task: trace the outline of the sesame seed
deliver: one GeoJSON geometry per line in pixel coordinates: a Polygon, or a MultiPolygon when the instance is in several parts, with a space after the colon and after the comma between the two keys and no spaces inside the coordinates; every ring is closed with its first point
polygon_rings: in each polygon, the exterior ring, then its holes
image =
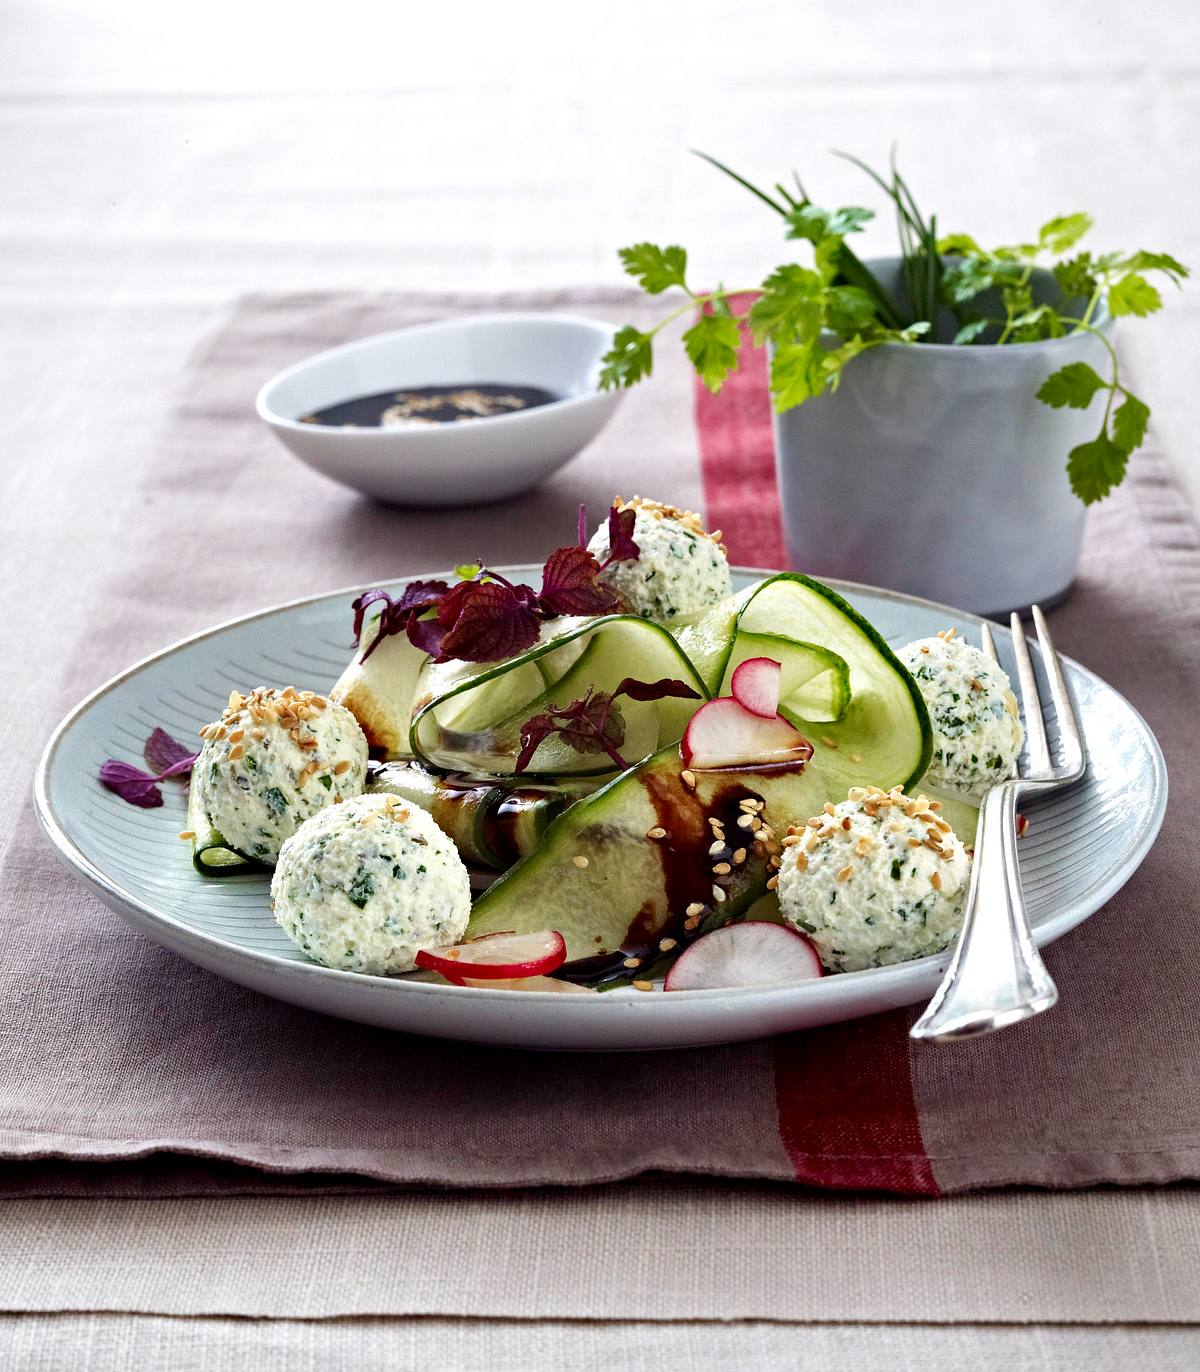
{"type": "Polygon", "coordinates": [[[574,855],[571,860],[574,866],[579,869],[586,869],[589,865],[589,860],[586,856],[580,855],[574,855]]]}
{"type": "Polygon", "coordinates": [[[907,841],[907,846],[915,848],[918,848],[922,846],[922,841],[913,837],[909,837],[907,841]]]}
{"type": "Polygon", "coordinates": [[[927,809],[936,812],[940,811],[942,808],[942,803],[939,801],[930,801],[927,806],[927,809]]]}
{"type": "Polygon", "coordinates": [[[747,855],[747,849],[743,847],[737,849],[733,854],[732,861],[735,866],[740,865],[745,862],[747,855]]]}
{"type": "Polygon", "coordinates": [[[666,837],[666,829],[660,826],[655,826],[647,831],[646,835],[647,839],[654,840],[660,840],[666,837]]]}
{"type": "Polygon", "coordinates": [[[307,736],[299,739],[299,746],[303,749],[314,749],[318,747],[318,741],[315,737],[307,736]]]}
{"type": "Polygon", "coordinates": [[[942,886],[942,880],[939,872],[935,870],[930,877],[931,884],[935,890],[940,890],[942,886]]]}
{"type": "Polygon", "coordinates": [[[823,808],[824,813],[831,816],[836,813],[835,807],[832,803],[827,801],[824,805],[823,808]]]}
{"type": "Polygon", "coordinates": [[[626,968],[633,969],[638,967],[641,965],[642,959],[637,957],[629,957],[624,959],[623,964],[626,968]]]}
{"type": "Polygon", "coordinates": [[[232,748],[229,753],[229,761],[236,761],[243,757],[244,753],[244,749],[240,745],[232,748]]]}
{"type": "Polygon", "coordinates": [[[178,833],[177,837],[181,840],[190,840],[196,837],[195,831],[191,830],[183,830],[178,833]]]}
{"type": "Polygon", "coordinates": [[[858,764],[862,762],[862,758],[860,754],[856,753],[849,753],[848,758],[851,763],[858,764]]]}
{"type": "Polygon", "coordinates": [[[763,808],[763,803],[759,800],[752,798],[746,798],[739,801],[739,808],[744,811],[755,812],[763,808]]]}
{"type": "Polygon", "coordinates": [[[806,821],[806,827],[814,829],[820,829],[823,825],[824,821],[819,817],[814,817],[806,821]]]}
{"type": "Polygon", "coordinates": [[[732,871],[730,862],[718,862],[712,869],[714,874],[722,876],[727,875],[732,871]]]}
{"type": "Polygon", "coordinates": [[[934,822],[936,826],[941,832],[946,833],[952,832],[952,827],[945,820],[935,817],[934,822]]]}
{"type": "Polygon", "coordinates": [[[317,695],[310,696],[310,703],[316,707],[319,711],[327,708],[328,703],[325,698],[317,695]]]}
{"type": "Polygon", "coordinates": [[[869,836],[863,835],[857,840],[855,851],[860,856],[866,856],[873,849],[873,842],[869,836]]]}
{"type": "Polygon", "coordinates": [[[667,937],[660,940],[658,945],[660,952],[669,952],[677,946],[677,939],[667,937]]]}
{"type": "Polygon", "coordinates": [[[777,889],[779,883],[779,879],[778,875],[773,875],[766,881],[766,889],[771,890],[777,889]]]}
{"type": "Polygon", "coordinates": [[[691,790],[695,790],[697,784],[695,774],[689,769],[684,769],[681,773],[681,780],[686,787],[691,790]]]}
{"type": "Polygon", "coordinates": [[[712,888],[713,899],[719,904],[725,902],[726,898],[726,892],[718,885],[714,884],[712,888]]]}
{"type": "Polygon", "coordinates": [[[349,760],[343,759],[334,765],[332,771],[335,776],[340,776],[350,769],[352,764],[349,760]]]}
{"type": "Polygon", "coordinates": [[[796,854],[795,863],[797,870],[802,871],[806,870],[808,863],[806,855],[802,852],[796,854]]]}
{"type": "Polygon", "coordinates": [[[810,852],[814,851],[820,839],[820,835],[813,832],[803,845],[806,852],[810,852]]]}
{"type": "Polygon", "coordinates": [[[725,852],[726,846],[723,840],[717,840],[712,843],[708,850],[709,857],[717,857],[725,852]]]}
{"type": "Polygon", "coordinates": [[[836,878],[838,882],[844,882],[849,880],[853,871],[852,865],[847,865],[838,872],[836,878]]]}
{"type": "Polygon", "coordinates": [[[705,907],[700,902],[693,902],[686,907],[686,914],[689,919],[694,919],[703,914],[705,907]]]}
{"type": "Polygon", "coordinates": [[[851,787],[848,793],[848,799],[853,802],[862,802],[867,794],[862,787],[851,787]]]}
{"type": "Polygon", "coordinates": [[[647,980],[634,980],[632,984],[635,989],[642,992],[649,992],[653,990],[653,983],[647,980]]]}
{"type": "Polygon", "coordinates": [[[261,728],[255,728],[251,730],[251,738],[258,741],[264,740],[266,736],[265,730],[261,728]]]}
{"type": "MultiPolygon", "coordinates": [[[[789,834],[782,839],[782,844],[785,848],[794,846],[803,841],[799,835],[789,834]]],[[[738,851],[744,854],[746,850],[742,849],[738,851]]]]}
{"type": "Polygon", "coordinates": [[[758,817],[748,813],[744,813],[738,817],[736,822],[738,827],[745,829],[751,828],[758,817]]]}
{"type": "Polygon", "coordinates": [[[851,820],[848,815],[841,820],[841,828],[845,831],[849,831],[851,828],[851,820]]]}
{"type": "Polygon", "coordinates": [[[828,736],[822,736],[819,741],[825,746],[836,751],[839,745],[834,739],[828,736]]]}
{"type": "Polygon", "coordinates": [[[236,690],[232,690],[229,697],[227,708],[233,711],[240,710],[244,703],[244,699],[240,692],[236,690]]]}
{"type": "Polygon", "coordinates": [[[686,919],[684,925],[685,931],[690,932],[694,931],[698,927],[699,921],[699,917],[691,917],[686,919]]]}

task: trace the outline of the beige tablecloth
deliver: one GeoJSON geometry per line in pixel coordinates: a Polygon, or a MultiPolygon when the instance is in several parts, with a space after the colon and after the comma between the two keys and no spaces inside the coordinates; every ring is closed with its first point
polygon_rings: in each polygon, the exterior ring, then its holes
{"type": "MultiPolygon", "coordinates": [[[[149,463],[171,461],[153,440],[186,355],[232,297],[252,289],[490,289],[616,281],[613,247],[646,235],[687,241],[706,270],[734,280],[778,259],[775,225],[682,154],[689,142],[707,146],[768,180],[797,163],[826,199],[865,199],[862,181],[821,152],[837,144],[882,160],[893,137],[928,199],[953,223],[1001,241],[1022,235],[1048,213],[1088,207],[1105,245],[1165,246],[1192,263],[1200,259],[1195,62],[1200,11],[1188,0],[1153,0],[1134,14],[1114,2],[1016,0],[997,13],[949,23],[938,0],[897,7],[873,0],[852,7],[759,0],[733,11],[713,0],[608,7],[600,24],[587,9],[459,7],[449,42],[445,7],[303,6],[17,0],[0,10],[0,158],[7,186],[0,210],[0,356],[11,440],[0,473],[6,685],[44,687],[6,726],[8,757],[30,759],[52,721],[50,702],[70,690],[63,660],[42,652],[47,626],[103,612],[87,593],[114,537],[134,537],[147,514],[134,494],[149,463]],[[60,458],[120,451],[130,479],[63,487],[60,458]]],[[[598,1349],[608,1366],[787,1366],[1092,1368],[1197,1365],[1195,1335],[1186,1329],[681,1326],[674,1330],[446,1320],[263,1323],[108,1314],[16,1315],[0,1322],[0,1360],[26,1367],[254,1366],[585,1366],[598,1349]]],[[[999,1303],[994,1319],[1019,1320],[1074,1254],[1097,1255],[1094,1297],[1127,1320],[1127,1274],[1103,1259],[1136,1250],[1146,1289],[1168,1293],[1168,1319],[1196,1319],[1179,1293],[1194,1271],[1197,1239],[1189,1192],[1060,1197],[1009,1194],[995,1201],[1017,1231],[972,1260],[999,1303]],[[1024,1291],[1010,1281],[1027,1249],[1041,1259],[1024,1291]]],[[[46,1210],[0,1210],[0,1269],[25,1261],[49,1230],[59,1256],[54,1308],[83,1311],[124,1288],[111,1255],[168,1273],[255,1258],[255,1236],[227,1226],[217,1238],[180,1202],[169,1240],[157,1225],[132,1230],[121,1202],[58,1202],[83,1240],[71,1248],[46,1210]]],[[[1156,434],[1186,480],[1196,487],[1194,367],[1200,312],[1186,293],[1163,320],[1130,328],[1122,345],[1151,383],[1156,434]]],[[[791,1236],[764,1259],[801,1275],[837,1256],[852,1295],[873,1281],[879,1219],[896,1203],[832,1200],[843,1226],[816,1254],[791,1236]]],[[[886,1233],[896,1269],[924,1270],[937,1233],[955,1254],[954,1214],[977,1224],[964,1199],[886,1233]]],[[[441,1251],[448,1221],[437,1197],[377,1202],[394,1221],[417,1222],[412,1260],[441,1251]]],[[[720,1237],[733,1262],[762,1219],[734,1188],[722,1193],[720,1237]]],[[[694,1247],[640,1215],[628,1222],[686,1286],[694,1247]]],[[[358,1237],[373,1200],[341,1216],[328,1245],[347,1274],[370,1269],[358,1237]]],[[[308,1271],[305,1201],[286,1200],[271,1213],[295,1235],[282,1285],[308,1271]]],[[[26,802],[27,770],[0,766],[0,812],[26,802]]],[[[494,1254],[473,1249],[461,1256],[466,1292],[495,1272],[494,1254]]],[[[523,1209],[508,1218],[513,1237],[537,1245],[546,1220],[523,1209]]],[[[586,1239],[572,1255],[581,1288],[596,1248],[586,1239]]],[[[880,1319],[912,1320],[906,1285],[880,1319]]],[[[825,1318],[854,1319],[849,1303],[830,1301],[825,1318]]],[[[1094,1303],[1060,1318],[1094,1319],[1094,1303]]],[[[36,1280],[19,1296],[38,1310],[36,1280]]],[[[888,250],[885,224],[867,246],[888,250]]]]}

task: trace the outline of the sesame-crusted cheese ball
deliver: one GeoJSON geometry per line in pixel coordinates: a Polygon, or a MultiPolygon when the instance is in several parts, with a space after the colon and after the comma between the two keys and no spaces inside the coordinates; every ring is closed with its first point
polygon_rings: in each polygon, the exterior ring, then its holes
{"type": "Polygon", "coordinates": [[[428,814],[390,795],[362,795],[312,817],[283,846],[271,885],[275,919],[303,952],[325,966],[375,975],[392,975],[413,970],[418,950],[456,944],[465,933],[472,905],[468,872],[455,847],[428,814]]]}
{"type": "Polygon", "coordinates": [[[956,637],[953,628],[933,638],[917,640],[900,649],[898,656],[914,677],[928,708],[934,733],[934,746],[927,778],[929,784],[976,796],[1007,776],[1020,751],[1023,737],[1015,698],[1007,674],[980,649],[956,637]]]}
{"type": "MultiPolygon", "coordinates": [[[[701,612],[731,594],[730,568],[719,530],[708,535],[696,514],[637,496],[626,505],[618,496],[615,507],[635,509],[634,540],[640,552],[637,559],[617,561],[603,571],[601,578],[635,613],[662,623],[701,612]]],[[[610,550],[606,523],[596,531],[587,548],[603,563],[610,550]]]]}
{"type": "Polygon", "coordinates": [[[259,688],[246,697],[234,691],[221,718],[200,732],[205,741],[195,767],[202,805],[209,821],[229,845],[247,857],[274,864],[284,841],[309,817],[336,802],[363,792],[368,750],[362,730],[347,709],[313,693],[259,688]]]}
{"type": "Polygon", "coordinates": [[[922,796],[909,799],[899,788],[887,793],[874,788],[853,788],[846,802],[825,805],[825,812],[785,837],[778,884],[781,911],[788,922],[811,937],[825,966],[833,972],[852,971],[901,962],[942,951],[952,942],[960,926],[970,867],[969,856],[951,828],[937,813],[937,804],[922,796]]]}

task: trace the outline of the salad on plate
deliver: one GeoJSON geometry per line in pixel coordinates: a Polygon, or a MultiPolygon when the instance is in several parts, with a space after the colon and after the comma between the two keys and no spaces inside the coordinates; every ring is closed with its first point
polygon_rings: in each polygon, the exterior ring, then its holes
{"type": "Polygon", "coordinates": [[[247,683],[203,730],[197,755],[157,730],[146,750],[154,775],[110,760],[100,779],[135,805],[159,805],[162,779],[190,774],[187,839],[197,873],[207,878],[270,868],[273,917],[308,959],[343,971],[518,990],[673,992],[784,983],[892,964],[944,951],[960,928],[979,796],[1010,771],[1023,741],[1015,699],[1004,671],[951,629],[893,651],[869,622],[832,589],[798,572],[770,575],[734,595],[726,548],[695,514],[655,500],[616,500],[593,533],[582,509],[577,541],[549,553],[537,588],[477,564],[456,567],[454,577],[411,581],[396,594],[372,588],[346,606],[355,654],[330,691],[247,683]]]}

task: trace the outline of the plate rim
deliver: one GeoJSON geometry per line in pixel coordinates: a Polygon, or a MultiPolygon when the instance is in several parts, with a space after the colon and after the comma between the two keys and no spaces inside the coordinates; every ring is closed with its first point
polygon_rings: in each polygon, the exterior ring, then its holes
{"type": "MultiPolygon", "coordinates": [[[[295,961],[208,933],[152,906],[113,880],[85,854],[67,832],[50,798],[50,783],[56,756],[66,736],[88,711],[132,677],[190,647],[232,629],[291,610],[355,595],[375,586],[397,586],[446,574],[444,569],[361,583],[296,598],[231,618],[180,639],[135,661],[87,694],[56,724],[39,758],[33,784],[34,811],[59,861],[98,895],[115,913],[137,912],[139,927],[167,925],[180,941],[258,969],[290,977],[316,977],[330,986],[405,987],[407,992],[443,997],[447,988],[435,983],[346,971],[310,961],[295,961]]],[[[1143,715],[1121,692],[1078,661],[1062,653],[1062,661],[1118,698],[1133,718],[1148,749],[1153,775],[1155,803],[1132,853],[1083,904],[1076,900],[1032,930],[1038,946],[1056,940],[1102,908],[1140,867],[1161,829],[1168,803],[1169,777],[1161,745],[1143,715]]],[[[774,998],[784,993],[816,999],[836,993],[830,988],[860,985],[906,970],[927,969],[948,961],[953,948],[906,962],[803,981],[688,991],[684,998],[689,1005],[720,999],[774,998]]],[[[830,578],[822,582],[841,595],[858,593],[908,606],[914,606],[978,625],[987,623],[1009,636],[1010,631],[996,621],[937,601],[856,581],[830,578]]],[[[522,1002],[594,1005],[592,997],[563,997],[559,992],[523,992],[522,1002]]],[[[461,1001],[464,990],[473,1001],[512,1002],[511,992],[491,988],[453,988],[461,1001]]],[[[731,567],[733,575],[761,578],[778,575],[780,570],[739,564],[731,567]]],[[[505,574],[538,571],[537,563],[508,563],[494,569],[505,574]]],[[[628,998],[607,996],[618,1005],[632,1004],[628,998]]],[[[1040,658],[1040,646],[1034,638],[1032,644],[1040,658]]]]}

